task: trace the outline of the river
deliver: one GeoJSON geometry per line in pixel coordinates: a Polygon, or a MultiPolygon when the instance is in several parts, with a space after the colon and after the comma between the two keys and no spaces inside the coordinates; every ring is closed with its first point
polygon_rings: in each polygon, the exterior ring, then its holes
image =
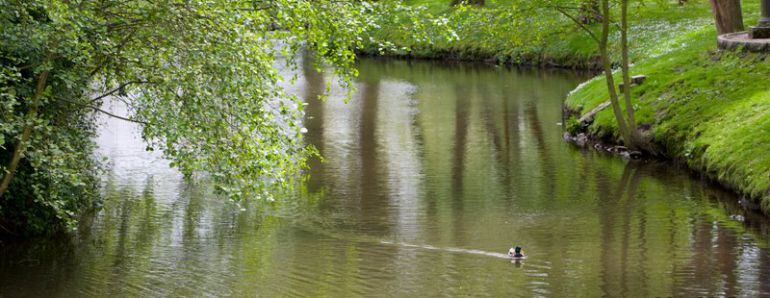
{"type": "Polygon", "coordinates": [[[325,161],[312,160],[307,183],[277,196],[276,202],[232,202],[214,195],[205,184],[187,183],[159,154],[145,151],[134,124],[104,118],[98,139],[99,153],[110,159],[110,173],[104,181],[104,209],[83,221],[73,235],[0,245],[0,297],[47,296],[469,296],[770,296],[770,228],[767,219],[739,208],[737,197],[672,165],[653,162],[631,162],[595,151],[578,149],[562,141],[561,106],[566,94],[588,76],[565,71],[534,70],[456,63],[362,60],[358,90],[347,104],[343,92],[335,88],[324,102],[315,98],[325,90],[330,78],[304,65],[297,81],[286,88],[307,100],[306,140],[320,150],[325,161]],[[512,263],[505,254],[514,245],[522,246],[528,258],[512,263]]]}

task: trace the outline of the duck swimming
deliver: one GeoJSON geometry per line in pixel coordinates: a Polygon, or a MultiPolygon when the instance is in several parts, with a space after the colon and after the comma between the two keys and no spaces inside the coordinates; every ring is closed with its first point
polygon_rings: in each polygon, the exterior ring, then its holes
{"type": "Polygon", "coordinates": [[[508,256],[512,258],[512,259],[516,259],[516,260],[525,258],[525,256],[522,252],[522,248],[520,246],[516,246],[516,247],[509,249],[508,256]]]}

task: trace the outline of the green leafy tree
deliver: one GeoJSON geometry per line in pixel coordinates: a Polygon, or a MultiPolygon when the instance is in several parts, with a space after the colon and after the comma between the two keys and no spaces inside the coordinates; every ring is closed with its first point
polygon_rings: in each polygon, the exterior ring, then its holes
{"type": "Polygon", "coordinates": [[[413,25],[412,34],[424,34],[421,16],[395,2],[280,0],[271,1],[175,0],[148,1],[144,0],[0,0],[0,157],[2,176],[0,187],[0,224],[6,231],[29,230],[36,232],[50,230],[49,222],[71,224],[80,212],[98,201],[97,189],[99,164],[93,157],[94,114],[99,113],[140,124],[149,150],[159,150],[189,179],[201,173],[209,178],[219,192],[235,200],[265,196],[264,188],[271,185],[287,185],[287,179],[298,173],[314,150],[303,144],[301,120],[304,104],[278,87],[281,77],[274,66],[281,61],[293,66],[296,52],[302,48],[315,51],[320,59],[318,66],[329,65],[347,88],[357,73],[354,67],[356,49],[378,41],[369,38],[369,32],[381,19],[400,18],[413,25]],[[101,109],[102,102],[110,98],[123,101],[128,107],[128,115],[117,115],[101,109]]]}

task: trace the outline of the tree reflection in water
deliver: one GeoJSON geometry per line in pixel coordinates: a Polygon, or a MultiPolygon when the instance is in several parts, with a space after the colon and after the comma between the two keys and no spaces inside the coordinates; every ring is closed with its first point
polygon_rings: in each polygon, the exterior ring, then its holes
{"type": "Polygon", "coordinates": [[[628,162],[594,152],[578,150],[561,141],[561,102],[581,78],[558,71],[532,71],[462,64],[362,60],[358,92],[347,105],[339,99],[344,90],[334,87],[334,76],[316,72],[306,56],[297,83],[286,87],[308,100],[306,140],[322,151],[325,161],[313,160],[308,182],[276,194],[277,202],[245,201],[237,204],[215,196],[203,180],[188,184],[132,135],[136,128],[109,122],[98,141],[115,165],[104,186],[105,206],[93,216],[85,219],[71,236],[20,243],[0,242],[0,295],[19,296],[206,296],[370,296],[374,295],[411,296],[755,296],[770,295],[770,246],[768,220],[738,208],[737,198],[666,164],[628,162]],[[518,267],[497,256],[516,243],[524,246],[529,258],[518,267]],[[330,99],[316,100],[331,82],[330,99]],[[744,223],[732,219],[734,213],[744,217],[744,223]]]}

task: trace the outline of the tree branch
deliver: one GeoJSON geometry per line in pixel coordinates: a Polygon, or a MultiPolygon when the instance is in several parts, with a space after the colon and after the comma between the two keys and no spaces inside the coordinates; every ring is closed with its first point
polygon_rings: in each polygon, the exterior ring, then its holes
{"type": "Polygon", "coordinates": [[[568,13],[563,7],[555,6],[555,9],[565,16],[572,20],[572,21],[583,29],[595,42],[599,43],[600,39],[588,28],[581,22],[576,18],[568,13]]]}
{"type": "Polygon", "coordinates": [[[134,123],[145,125],[149,125],[149,122],[142,121],[128,118],[123,116],[117,115],[97,107],[89,104],[79,103],[64,99],[59,99],[76,105],[82,106],[80,107],[85,108],[93,109],[94,111],[102,113],[110,117],[134,123]]]}
{"type": "Polygon", "coordinates": [[[101,109],[94,106],[86,105],[84,105],[84,108],[90,108],[94,110],[95,111],[100,112],[108,116],[118,119],[126,121],[140,124],[145,125],[149,125],[149,123],[144,121],[136,120],[128,118],[114,114],[111,113],[101,109]]]}
{"type": "Polygon", "coordinates": [[[97,101],[113,94],[123,89],[127,86],[133,84],[145,84],[150,82],[142,81],[131,81],[122,84],[115,88],[101,95],[91,99],[90,101],[93,102],[97,101]]]}
{"type": "MultiPolygon", "coordinates": [[[[6,171],[0,184],[0,199],[5,194],[8,189],[18,167],[27,145],[33,129],[35,119],[37,116],[40,100],[43,96],[49,75],[49,71],[45,69],[38,77],[35,92],[31,100],[28,112],[27,113],[27,121],[21,134],[17,145],[14,151],[6,171]]],[[[49,55],[49,60],[51,59],[49,55]]]]}

